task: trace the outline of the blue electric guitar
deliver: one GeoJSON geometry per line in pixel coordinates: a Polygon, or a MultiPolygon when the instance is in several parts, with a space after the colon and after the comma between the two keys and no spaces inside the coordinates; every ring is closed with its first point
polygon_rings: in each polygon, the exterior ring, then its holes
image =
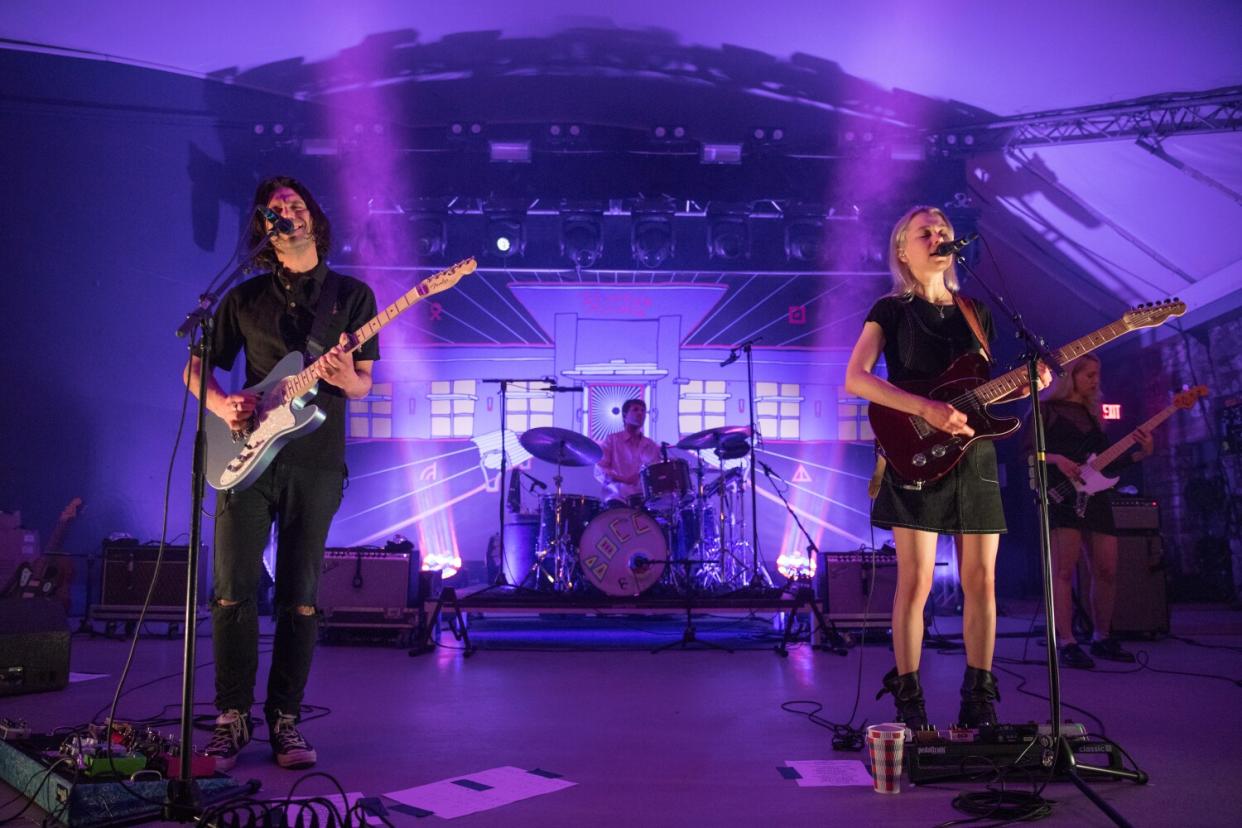
{"type": "MultiPolygon", "coordinates": [[[[233,431],[227,422],[216,416],[209,417],[206,424],[207,452],[207,482],[216,490],[234,490],[247,488],[265,471],[285,443],[315,430],[325,420],[325,413],[309,402],[317,390],[319,379],[316,360],[306,367],[301,353],[295,351],[285,356],[262,381],[246,389],[258,397],[256,408],[247,427],[240,431],[233,431]]],[[[346,353],[352,353],[403,312],[429,296],[448,290],[477,268],[475,258],[469,258],[425,279],[350,335],[346,353]]]]}

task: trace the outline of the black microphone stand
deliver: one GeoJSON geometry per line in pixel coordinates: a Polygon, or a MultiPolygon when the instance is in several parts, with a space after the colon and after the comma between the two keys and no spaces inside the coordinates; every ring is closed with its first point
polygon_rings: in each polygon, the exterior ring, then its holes
{"type": "MultiPolygon", "coordinates": [[[[812,649],[827,649],[841,656],[847,655],[847,646],[845,640],[836,629],[835,624],[826,617],[814,599],[813,588],[809,579],[805,577],[796,579],[786,575],[786,590],[791,583],[797,582],[794,607],[790,614],[782,641],[775,649],[782,656],[788,656],[788,644],[793,640],[792,629],[799,607],[805,603],[810,607],[818,623],[818,629],[823,630],[828,643],[823,645],[815,644],[812,637],[812,649]]],[[[758,461],[773,490],[777,495],[807,542],[806,550],[809,562],[818,560],[820,550],[786,497],[783,489],[779,486],[774,472],[766,463],[758,461]]],[[[831,611],[828,600],[825,600],[825,609],[830,615],[831,611]]]]}
{"type": "Polygon", "coordinates": [[[195,431],[191,473],[191,507],[183,630],[183,673],[178,776],[168,780],[163,811],[163,819],[190,823],[203,814],[201,791],[192,774],[192,735],[194,700],[194,683],[199,558],[202,547],[202,511],[206,479],[206,400],[214,333],[213,316],[218,297],[239,279],[254,256],[270,243],[270,236],[265,236],[257,245],[240,256],[240,261],[217,290],[215,286],[228,267],[220,271],[175,333],[179,338],[188,338],[192,354],[194,343],[193,330],[198,329],[199,368],[195,431]]]}
{"type": "Polygon", "coordinates": [[[1069,780],[1117,826],[1129,826],[1128,821],[1097,794],[1082,777],[1080,771],[1116,779],[1127,779],[1144,785],[1148,780],[1147,773],[1078,763],[1068,737],[1063,733],[1061,687],[1055,621],[1054,573],[1051,544],[1045,435],[1038,391],[1039,365],[1041,361],[1057,374],[1063,373],[1064,369],[1047,349],[1045,342],[1026,327],[1021,315],[1013,310],[1008,303],[970,268],[960,252],[955,259],[985,290],[989,296],[1011,320],[1016,332],[1015,336],[1027,345],[1023,356],[1027,369],[1032,407],[1032,433],[1035,456],[1034,477],[1042,570],[1049,694],[1052,776],[1062,775],[1069,780]]]}
{"type": "Polygon", "coordinates": [[[752,576],[746,588],[755,589],[773,586],[765,570],[761,572],[759,564],[758,524],[757,505],[757,464],[755,452],[759,436],[756,426],[755,415],[755,397],[753,373],[753,345],[763,337],[755,337],[731,349],[729,357],[720,364],[722,368],[737,360],[739,351],[745,353],[747,368],[748,406],[750,437],[748,456],[749,472],[749,481],[751,493],[751,524],[752,576]]]}

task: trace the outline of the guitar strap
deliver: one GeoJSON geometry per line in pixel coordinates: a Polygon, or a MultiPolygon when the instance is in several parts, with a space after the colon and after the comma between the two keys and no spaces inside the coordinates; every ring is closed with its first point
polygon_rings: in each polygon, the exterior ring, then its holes
{"type": "Polygon", "coordinates": [[[972,301],[962,297],[954,292],[954,301],[962,314],[970,330],[980,344],[984,355],[988,362],[993,362],[987,338],[982,329],[972,301]]]}
{"type": "Polygon", "coordinates": [[[328,343],[324,341],[328,333],[328,327],[335,307],[341,279],[333,272],[328,270],[325,275],[316,307],[314,321],[306,345],[306,350],[311,360],[317,359],[326,350],[337,343],[328,343]]]}

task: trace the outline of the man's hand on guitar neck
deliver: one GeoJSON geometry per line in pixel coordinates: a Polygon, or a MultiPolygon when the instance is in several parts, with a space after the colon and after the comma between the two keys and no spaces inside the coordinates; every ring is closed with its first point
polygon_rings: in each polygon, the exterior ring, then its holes
{"type": "Polygon", "coordinates": [[[368,361],[363,369],[356,363],[352,354],[345,349],[351,344],[348,334],[342,334],[338,344],[324,353],[315,364],[315,371],[318,377],[342,390],[348,397],[356,399],[365,395],[370,391],[371,381],[368,361]]]}
{"type": "Polygon", "coordinates": [[[933,427],[939,430],[955,436],[959,435],[967,437],[973,436],[975,432],[968,424],[966,415],[958,410],[948,403],[928,399],[917,415],[933,427]]]}

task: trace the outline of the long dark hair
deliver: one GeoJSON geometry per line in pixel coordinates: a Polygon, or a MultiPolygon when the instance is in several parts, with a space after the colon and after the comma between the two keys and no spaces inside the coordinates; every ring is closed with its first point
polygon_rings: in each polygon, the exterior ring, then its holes
{"type": "MultiPolygon", "coordinates": [[[[331,245],[331,226],[328,218],[317,201],[306,186],[296,179],[286,176],[275,176],[264,180],[257,187],[251,207],[251,212],[247,235],[247,245],[253,250],[268,232],[265,219],[258,211],[259,207],[266,206],[275,190],[289,188],[298,194],[304,201],[311,215],[316,248],[321,261],[325,261],[331,245]]],[[[253,269],[258,272],[275,271],[281,266],[272,247],[268,244],[253,260],[253,269]]]]}

